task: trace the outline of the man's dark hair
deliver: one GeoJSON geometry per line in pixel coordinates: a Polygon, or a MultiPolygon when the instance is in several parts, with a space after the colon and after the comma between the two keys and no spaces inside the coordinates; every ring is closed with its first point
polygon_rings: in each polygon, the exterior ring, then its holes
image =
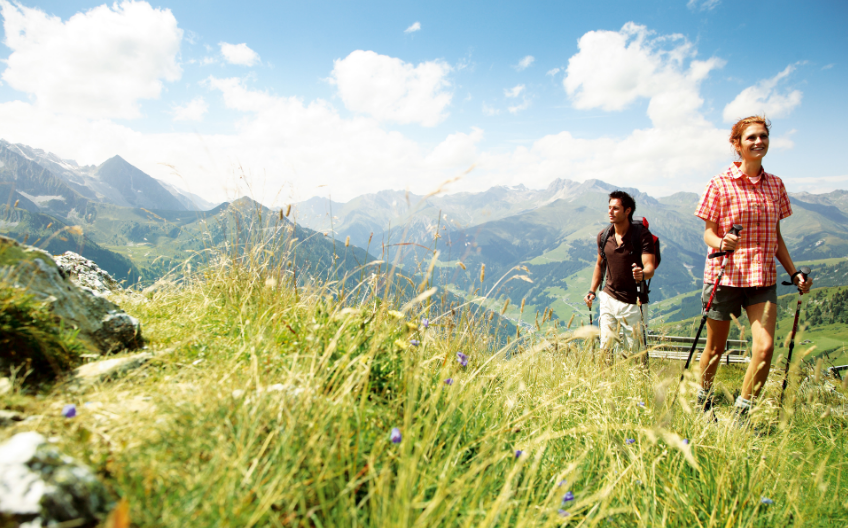
{"type": "Polygon", "coordinates": [[[633,223],[633,214],[636,209],[636,204],[633,198],[627,193],[623,191],[616,190],[609,194],[609,200],[616,199],[620,200],[624,209],[630,209],[629,218],[630,222],[633,223]]]}

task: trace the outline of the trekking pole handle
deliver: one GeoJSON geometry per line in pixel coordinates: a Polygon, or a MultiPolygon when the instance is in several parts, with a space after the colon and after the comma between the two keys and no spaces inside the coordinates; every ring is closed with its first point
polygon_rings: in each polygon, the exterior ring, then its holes
{"type": "MultiPolygon", "coordinates": [[[[734,252],[731,250],[726,250],[724,251],[718,251],[708,255],[708,258],[711,259],[720,257],[727,256],[734,252]]],[[[742,225],[738,224],[733,224],[731,228],[728,233],[733,235],[738,236],[743,229],[744,229],[742,225]]]]}
{"type": "Polygon", "coordinates": [[[792,274],[790,281],[782,281],[782,285],[790,286],[794,284],[793,280],[795,275],[800,274],[804,278],[805,282],[811,272],[810,268],[806,266],[802,266],[796,270],[796,274],[792,274]]]}

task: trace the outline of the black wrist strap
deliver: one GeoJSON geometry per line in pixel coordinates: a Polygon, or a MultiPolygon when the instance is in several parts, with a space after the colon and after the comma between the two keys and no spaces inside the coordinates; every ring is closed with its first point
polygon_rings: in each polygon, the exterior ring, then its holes
{"type": "Polygon", "coordinates": [[[588,293],[589,294],[593,296],[594,297],[596,297],[596,293],[593,291],[589,290],[588,293]]]}
{"type": "Polygon", "coordinates": [[[802,271],[798,270],[792,274],[790,274],[790,281],[788,282],[785,281],[781,283],[784,285],[793,285],[794,283],[794,278],[798,275],[802,274],[802,271]]]}

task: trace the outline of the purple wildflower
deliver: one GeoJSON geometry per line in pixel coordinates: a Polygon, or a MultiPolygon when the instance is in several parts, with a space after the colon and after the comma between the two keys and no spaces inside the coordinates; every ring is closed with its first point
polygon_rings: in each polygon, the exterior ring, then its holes
{"type": "Polygon", "coordinates": [[[562,487],[562,486],[567,484],[567,480],[562,480],[558,483],[558,487],[562,487]]]}
{"type": "Polygon", "coordinates": [[[563,509],[559,509],[558,511],[559,515],[563,517],[567,517],[571,514],[567,511],[563,509]]]}
{"type": "Polygon", "coordinates": [[[444,383],[449,386],[453,384],[454,381],[453,378],[448,378],[444,380],[444,383]]]}
{"type": "Polygon", "coordinates": [[[625,440],[626,445],[627,444],[632,444],[636,442],[636,440],[632,438],[629,438],[625,440]]]}
{"type": "Polygon", "coordinates": [[[402,438],[401,431],[397,428],[392,428],[390,438],[392,442],[393,443],[397,444],[401,442],[402,438]]]}
{"type": "Polygon", "coordinates": [[[569,492],[566,492],[562,499],[562,501],[563,505],[574,500],[574,496],[572,491],[567,491],[569,492]]]}
{"type": "Polygon", "coordinates": [[[71,418],[75,417],[77,413],[75,404],[68,404],[63,407],[61,415],[66,418],[71,418]]]}
{"type": "Polygon", "coordinates": [[[515,453],[515,458],[519,458],[523,453],[523,451],[521,450],[516,450],[515,453]]]}
{"type": "Polygon", "coordinates": [[[762,498],[761,496],[761,503],[768,506],[774,504],[774,502],[773,500],[763,496],[762,498]]]}
{"type": "Polygon", "coordinates": [[[690,442],[688,438],[683,439],[682,441],[684,445],[688,445],[690,442]]]}
{"type": "Polygon", "coordinates": [[[410,342],[411,345],[416,347],[420,345],[420,341],[415,339],[411,339],[410,342]]]}
{"type": "Polygon", "coordinates": [[[426,318],[422,318],[421,321],[421,325],[424,329],[428,329],[429,327],[429,320],[426,318]]]}
{"type": "Polygon", "coordinates": [[[462,367],[466,367],[468,363],[468,356],[461,352],[457,352],[457,359],[458,361],[462,367]]]}
{"type": "Polygon", "coordinates": [[[638,406],[641,407],[645,407],[645,406],[644,402],[640,401],[639,403],[638,401],[638,406]]]}

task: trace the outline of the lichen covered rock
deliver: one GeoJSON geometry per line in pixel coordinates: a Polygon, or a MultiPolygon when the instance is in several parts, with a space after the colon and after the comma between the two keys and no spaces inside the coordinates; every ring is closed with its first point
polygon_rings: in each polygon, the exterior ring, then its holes
{"type": "Polygon", "coordinates": [[[0,446],[0,526],[18,526],[32,528],[55,526],[65,523],[69,526],[94,527],[103,521],[114,506],[114,502],[105,487],[89,469],[48,444],[42,435],[34,432],[25,432],[16,435],[0,446]]]}
{"type": "MultiPolygon", "coordinates": [[[[67,273],[46,253],[36,248],[20,244],[9,238],[0,236],[0,283],[22,290],[49,306],[49,310],[60,319],[65,328],[78,330],[77,338],[93,353],[108,354],[124,349],[137,349],[144,345],[138,320],[127,314],[93,287],[76,285],[69,277],[75,272],[67,273]]],[[[90,285],[109,291],[115,281],[92,263],[75,269],[78,277],[81,272],[90,285]]],[[[65,263],[69,261],[66,254],[65,263]]]]}
{"type": "Polygon", "coordinates": [[[122,289],[118,282],[102,269],[94,262],[85,258],[78,254],[67,250],[64,254],[54,257],[55,262],[58,266],[73,282],[79,286],[87,288],[98,294],[103,295],[121,291],[122,289]]]}

